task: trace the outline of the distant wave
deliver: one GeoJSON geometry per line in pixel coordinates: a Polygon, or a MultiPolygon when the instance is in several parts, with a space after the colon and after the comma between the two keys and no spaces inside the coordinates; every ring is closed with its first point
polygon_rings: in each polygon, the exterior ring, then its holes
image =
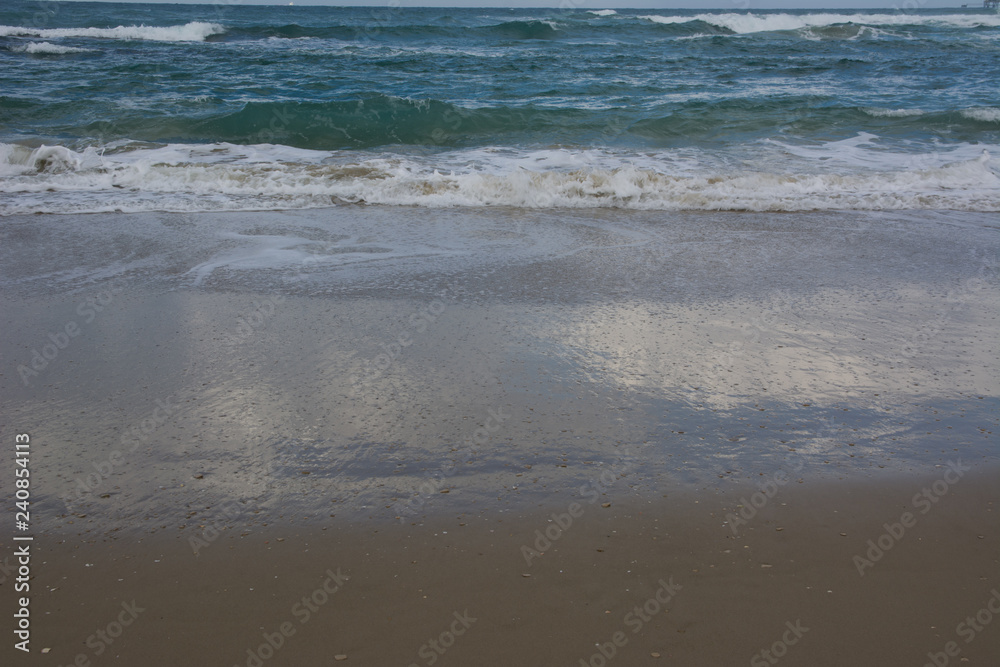
{"type": "Polygon", "coordinates": [[[707,13],[694,16],[674,16],[646,15],[637,17],[658,24],[679,24],[701,21],[730,31],[735,34],[747,34],[760,32],[791,31],[813,28],[820,28],[844,24],[855,24],[865,26],[899,26],[938,25],[963,28],[986,27],[1000,27],[1000,15],[981,14],[919,15],[900,12],[896,14],[806,14],[802,15],[784,14],[745,14],[729,13],[715,14],[707,13]]]}
{"type": "Polygon", "coordinates": [[[0,192],[17,196],[0,197],[0,214],[43,212],[79,212],[165,210],[253,210],[325,207],[344,203],[441,207],[511,206],[525,208],[613,208],[655,210],[739,210],[766,211],[928,209],[1000,211],[1000,178],[991,170],[987,153],[976,159],[935,165],[935,155],[913,155],[913,164],[882,171],[805,173],[711,167],[675,171],[666,162],[641,164],[619,157],[606,164],[589,164],[579,154],[550,150],[490,160],[480,150],[455,154],[451,162],[435,162],[445,158],[361,157],[350,158],[278,146],[178,145],[103,155],[92,149],[78,153],[61,146],[25,147],[0,143],[0,192]]]}
{"type": "Polygon", "coordinates": [[[389,39],[408,41],[438,41],[444,39],[455,39],[466,40],[475,35],[482,35],[488,38],[511,40],[555,39],[566,34],[562,26],[553,20],[543,19],[515,20],[489,25],[471,27],[412,24],[370,26],[340,24],[316,26],[306,26],[295,24],[230,27],[221,39],[228,41],[239,41],[277,38],[290,39],[315,38],[359,42],[389,39]]]}
{"type": "Polygon", "coordinates": [[[559,28],[553,21],[545,20],[532,20],[528,21],[511,21],[484,29],[494,34],[511,39],[550,39],[557,36],[559,28]]]}
{"type": "Polygon", "coordinates": [[[689,145],[717,141],[720,126],[732,132],[765,135],[786,131],[798,134],[815,132],[848,133],[876,124],[882,134],[901,136],[917,131],[981,131],[983,123],[997,123],[1000,110],[992,107],[930,111],[868,107],[841,106],[828,98],[809,96],[758,99],[692,100],[645,110],[559,107],[536,105],[496,105],[469,108],[440,99],[411,99],[375,93],[344,100],[296,102],[292,101],[256,101],[226,108],[214,99],[202,106],[195,97],[181,110],[153,115],[142,109],[115,108],[115,122],[103,121],[101,107],[81,116],[77,103],[55,104],[12,96],[0,96],[0,116],[8,122],[29,124],[39,118],[66,118],[57,131],[79,137],[100,137],[103,143],[124,139],[166,143],[172,142],[253,144],[270,143],[317,150],[368,149],[391,146],[462,147],[487,144],[530,145],[541,140],[546,143],[574,143],[584,136],[598,144],[637,141],[653,146],[689,145]]]}
{"type": "MultiPolygon", "coordinates": [[[[342,23],[314,26],[303,26],[298,24],[225,26],[217,23],[194,21],[183,25],[163,26],[132,25],[103,28],[40,28],[0,25],[0,37],[22,37],[47,39],[84,38],[177,42],[260,40],[274,37],[292,39],[307,37],[348,41],[378,40],[388,38],[411,40],[466,39],[475,34],[506,40],[532,40],[555,39],[586,35],[614,35],[630,40],[643,23],[650,29],[673,27],[678,35],[727,34],[732,35],[779,31],[797,31],[805,38],[853,39],[862,36],[882,36],[885,28],[907,26],[937,26],[963,28],[1000,27],[1000,15],[978,14],[920,15],[902,13],[895,14],[842,14],[832,13],[802,14],[703,13],[692,16],[646,14],[611,22],[539,19],[521,19],[480,26],[408,25],[353,25],[342,23]]],[[[615,10],[589,10],[592,16],[606,17],[617,15],[615,10]]]]}
{"type": "MultiPolygon", "coordinates": [[[[499,106],[470,109],[436,99],[411,99],[372,93],[353,100],[321,102],[251,102],[236,110],[213,115],[173,116],[153,119],[144,115],[118,119],[112,127],[115,137],[159,141],[223,141],[240,144],[277,143],[311,149],[372,148],[389,145],[456,146],[467,143],[495,140],[502,136],[522,136],[527,132],[555,135],[568,129],[598,131],[607,125],[601,117],[585,110],[552,108],[499,106]]],[[[77,129],[83,135],[107,134],[106,123],[99,122],[77,129]]],[[[5,107],[7,98],[0,98],[0,111],[5,107]]]]}
{"type": "Polygon", "coordinates": [[[35,37],[48,39],[71,38],[93,38],[119,40],[141,40],[170,42],[189,41],[197,42],[204,41],[211,36],[224,33],[227,29],[219,24],[200,22],[190,22],[184,25],[163,27],[147,26],[120,26],[113,28],[61,28],[47,29],[0,25],[0,37],[35,37]]]}
{"type": "Polygon", "coordinates": [[[863,108],[864,112],[874,117],[897,118],[902,118],[914,116],[922,116],[925,112],[919,109],[894,109],[872,108],[863,108]]]}
{"type": "Polygon", "coordinates": [[[18,45],[12,46],[10,50],[14,52],[18,52],[41,55],[58,55],[79,53],[94,52],[95,50],[91,49],[72,47],[53,44],[46,42],[33,42],[25,45],[18,45]]]}

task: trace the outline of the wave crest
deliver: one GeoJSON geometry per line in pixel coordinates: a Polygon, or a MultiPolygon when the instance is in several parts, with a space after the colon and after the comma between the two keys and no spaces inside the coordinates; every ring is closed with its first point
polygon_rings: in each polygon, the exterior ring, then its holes
{"type": "Polygon", "coordinates": [[[14,52],[25,53],[35,55],[59,55],[94,52],[95,50],[91,49],[72,47],[54,44],[47,42],[32,42],[25,45],[14,45],[10,50],[14,52]]]}
{"type": "Polygon", "coordinates": [[[183,41],[201,42],[212,36],[226,32],[226,28],[220,24],[201,22],[190,22],[184,25],[162,27],[139,25],[141,26],[119,26],[112,28],[53,28],[47,29],[0,25],[0,37],[34,37],[48,39],[71,38],[93,38],[119,40],[140,40],[174,42],[183,41]]]}
{"type": "Polygon", "coordinates": [[[728,30],[735,34],[748,34],[762,32],[793,31],[849,24],[875,27],[897,26],[936,25],[961,28],[1000,27],[1000,15],[972,14],[939,15],[893,14],[835,14],[831,13],[794,15],[790,14],[745,14],[729,13],[711,14],[707,13],[694,16],[673,16],[645,15],[638,18],[661,24],[673,24],[700,21],[728,30]]]}
{"type": "Polygon", "coordinates": [[[545,20],[518,20],[503,23],[486,29],[491,33],[507,39],[518,40],[549,39],[555,39],[558,35],[559,29],[554,22],[545,20]]]}
{"type": "Polygon", "coordinates": [[[992,107],[978,107],[967,109],[961,111],[961,115],[972,120],[984,122],[1000,123],[1000,108],[992,107]]]}
{"type": "Polygon", "coordinates": [[[904,108],[896,109],[889,109],[869,107],[861,109],[867,114],[874,117],[895,118],[901,118],[924,115],[924,111],[920,109],[908,109],[904,108]]]}

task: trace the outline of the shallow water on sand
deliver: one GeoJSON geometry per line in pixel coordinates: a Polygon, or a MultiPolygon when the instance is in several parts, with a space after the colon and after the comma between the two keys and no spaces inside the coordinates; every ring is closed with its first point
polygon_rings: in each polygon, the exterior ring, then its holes
{"type": "Polygon", "coordinates": [[[6,317],[4,399],[11,416],[41,444],[39,509],[54,521],[85,521],[89,527],[178,525],[189,506],[228,507],[246,523],[340,517],[406,518],[438,513],[526,507],[598,491],[654,497],[688,488],[722,489],[783,471],[800,481],[926,473],[956,457],[978,465],[996,462],[998,298],[994,220],[986,215],[557,214],[491,210],[427,216],[417,209],[337,209],[305,213],[79,216],[6,218],[1,225],[6,317]],[[33,351],[56,356],[34,371],[33,351]],[[60,338],[70,322],[78,335],[60,338]]]}

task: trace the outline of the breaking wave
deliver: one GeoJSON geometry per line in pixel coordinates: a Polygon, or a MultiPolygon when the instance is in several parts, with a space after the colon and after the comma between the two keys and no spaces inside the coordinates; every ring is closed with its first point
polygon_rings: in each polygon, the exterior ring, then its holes
{"type": "Polygon", "coordinates": [[[190,22],[184,25],[160,27],[142,25],[138,26],[120,26],[112,28],[37,28],[0,25],[0,37],[34,37],[46,39],[73,38],[91,38],[117,40],[141,40],[171,42],[189,41],[194,42],[205,41],[208,37],[226,32],[226,28],[219,24],[202,22],[190,22]]]}
{"type": "Polygon", "coordinates": [[[909,165],[887,170],[810,173],[726,168],[720,165],[671,163],[665,159],[628,159],[621,156],[590,156],[562,150],[522,153],[470,151],[427,157],[341,155],[280,146],[184,145],[126,150],[107,155],[93,148],[78,152],[59,146],[26,147],[0,143],[0,213],[133,211],[156,210],[259,210],[321,207],[346,204],[370,204],[436,207],[611,208],[661,210],[765,211],[931,209],[1000,211],[1000,180],[989,164],[989,156],[942,164],[932,156],[914,156],[909,165]]]}
{"type": "Polygon", "coordinates": [[[805,14],[702,13],[695,15],[657,15],[621,16],[614,10],[588,10],[591,21],[578,21],[565,17],[558,21],[543,18],[512,20],[490,25],[462,26],[381,23],[358,25],[335,23],[325,25],[273,24],[223,26],[218,23],[197,21],[171,26],[121,25],[114,27],[41,28],[0,25],[0,37],[21,37],[46,39],[81,38],[175,42],[238,41],[244,40],[320,38],[354,42],[390,39],[433,41],[468,38],[476,34],[487,39],[514,40],[546,40],[584,36],[614,36],[630,40],[635,38],[637,30],[670,28],[679,35],[704,34],[740,35],[767,32],[795,32],[808,39],[853,39],[863,35],[876,37],[887,34],[883,29],[895,27],[914,27],[983,28],[1000,27],[1000,15],[968,14],[917,15],[900,12],[896,14],[855,14],[827,13],[805,14]],[[626,20],[604,21],[592,20],[613,17],[626,20]]]}
{"type": "Polygon", "coordinates": [[[992,123],[1000,123],[1000,108],[992,107],[979,107],[964,110],[960,113],[965,117],[976,121],[992,123]]]}

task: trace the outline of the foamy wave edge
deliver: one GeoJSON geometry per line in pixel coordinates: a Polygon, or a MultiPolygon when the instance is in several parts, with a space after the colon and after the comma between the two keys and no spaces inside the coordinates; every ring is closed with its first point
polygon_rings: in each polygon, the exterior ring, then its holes
{"type": "Polygon", "coordinates": [[[79,154],[59,145],[36,148],[0,144],[0,214],[97,212],[259,210],[315,208],[343,204],[365,204],[433,207],[610,208],[645,210],[788,211],[833,210],[899,210],[906,209],[1000,211],[1000,177],[989,167],[989,156],[933,168],[846,174],[808,174],[753,172],[670,174],[626,164],[611,168],[593,167],[537,171],[521,168],[500,172],[478,171],[446,172],[402,158],[362,160],[337,164],[262,161],[250,162],[173,162],[136,158],[115,161],[118,155],[107,158],[92,149],[79,154]]]}
{"type": "Polygon", "coordinates": [[[183,25],[161,27],[140,25],[136,26],[119,26],[112,28],[55,28],[47,29],[0,25],[0,37],[34,37],[46,39],[75,38],[92,38],[122,40],[138,40],[171,42],[188,41],[196,42],[205,41],[208,37],[226,32],[226,28],[219,24],[203,22],[190,22],[183,25]]]}

